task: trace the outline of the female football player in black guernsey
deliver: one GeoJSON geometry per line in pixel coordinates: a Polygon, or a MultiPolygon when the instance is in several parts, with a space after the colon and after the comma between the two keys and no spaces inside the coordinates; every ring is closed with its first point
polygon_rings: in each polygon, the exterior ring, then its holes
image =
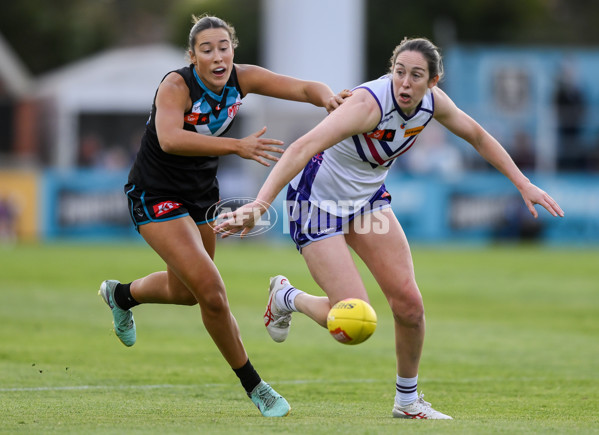
{"type": "Polygon", "coordinates": [[[218,137],[228,130],[246,94],[253,93],[312,104],[333,111],[350,93],[343,91],[337,95],[324,83],[301,80],[277,74],[258,66],[233,64],[234,51],[237,41],[233,27],[217,17],[203,16],[195,19],[189,37],[189,55],[192,65],[168,73],[158,87],[139,151],[130,173],[125,190],[133,223],[141,235],[166,263],[166,271],[156,272],[127,284],[122,284],[115,280],[104,280],[99,292],[112,311],[116,335],[127,346],[132,346],[136,339],[135,326],[131,309],[135,304],[150,303],[192,305],[199,304],[204,325],[227,362],[238,376],[248,395],[265,417],[286,416],[290,409],[287,401],[262,380],[250,362],[241,340],[239,328],[230,310],[224,283],[213,261],[216,237],[208,223],[216,217],[208,216],[209,209],[220,199],[216,172],[219,155],[232,154],[269,166],[268,160],[277,161],[278,157],[269,153],[281,153],[281,141],[262,137],[267,127],[243,139],[218,137]]]}

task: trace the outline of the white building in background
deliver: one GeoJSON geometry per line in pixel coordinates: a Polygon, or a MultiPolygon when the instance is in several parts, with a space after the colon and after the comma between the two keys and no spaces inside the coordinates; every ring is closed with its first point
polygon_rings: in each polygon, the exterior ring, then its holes
{"type": "MultiPolygon", "coordinates": [[[[51,166],[67,170],[78,165],[82,137],[81,120],[94,115],[136,115],[148,117],[157,86],[165,73],[186,64],[185,49],[166,45],[118,48],[79,61],[41,77],[33,96],[48,103],[45,113],[48,128],[42,134],[50,136],[47,141],[50,146],[51,166]]],[[[336,92],[354,86],[364,80],[365,8],[363,0],[310,0],[294,1],[264,0],[262,4],[263,21],[259,63],[272,71],[300,78],[325,82],[336,92]]],[[[326,110],[303,103],[289,102],[249,94],[243,101],[242,109],[231,133],[239,138],[254,133],[266,125],[268,129],[265,136],[280,139],[288,144],[306,132],[326,116],[326,110]]],[[[242,162],[238,157],[223,158],[219,177],[225,194],[255,193],[255,186],[267,175],[267,169],[256,163],[242,162]],[[240,188],[245,188],[248,192],[240,192],[240,188]]]]}
{"type": "MultiPolygon", "coordinates": [[[[261,54],[258,63],[274,72],[304,79],[324,82],[335,92],[358,85],[365,80],[366,8],[364,0],[304,0],[298,1],[276,0],[262,0],[261,54]]],[[[310,129],[326,116],[326,110],[303,103],[285,101],[254,95],[244,98],[240,113],[242,122],[240,134],[249,135],[264,126],[268,128],[265,136],[283,140],[287,146],[310,129]]],[[[223,196],[235,194],[256,195],[255,184],[261,182],[269,172],[259,164],[239,164],[225,157],[225,162],[231,162],[231,166],[222,165],[219,174],[223,196]],[[241,175],[254,182],[243,184],[238,181],[241,175]],[[227,171],[231,172],[236,176],[228,177],[227,171]],[[244,187],[248,190],[239,192],[244,187]]]]}
{"type": "Polygon", "coordinates": [[[129,47],[110,50],[71,64],[41,77],[35,92],[35,97],[47,102],[46,114],[49,118],[49,132],[52,138],[49,142],[53,148],[51,166],[63,169],[73,168],[77,163],[80,135],[80,120],[82,115],[98,114],[130,114],[149,115],[154,94],[159,83],[165,73],[185,65],[185,50],[162,44],[137,47],[129,47]]]}

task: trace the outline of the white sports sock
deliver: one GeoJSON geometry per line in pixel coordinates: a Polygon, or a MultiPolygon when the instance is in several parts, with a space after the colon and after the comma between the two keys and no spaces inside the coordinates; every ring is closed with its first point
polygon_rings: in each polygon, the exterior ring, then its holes
{"type": "Polygon", "coordinates": [[[294,312],[298,311],[295,306],[294,302],[296,297],[304,292],[293,287],[289,285],[288,287],[278,291],[275,295],[275,302],[278,308],[287,311],[294,312]]]}
{"type": "Polygon", "coordinates": [[[396,391],[395,402],[401,406],[406,406],[412,403],[417,400],[418,396],[417,391],[417,386],[418,376],[411,378],[404,378],[397,375],[396,380],[396,391]]]}

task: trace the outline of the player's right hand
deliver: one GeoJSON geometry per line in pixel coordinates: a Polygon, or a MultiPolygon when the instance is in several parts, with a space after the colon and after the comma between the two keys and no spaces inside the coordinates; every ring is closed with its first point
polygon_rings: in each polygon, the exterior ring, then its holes
{"type": "Polygon", "coordinates": [[[271,165],[266,161],[269,160],[277,162],[280,158],[277,156],[268,153],[275,153],[282,154],[284,150],[279,147],[285,143],[279,140],[260,137],[265,133],[267,128],[263,127],[261,130],[244,138],[239,140],[240,145],[236,153],[242,158],[254,160],[263,165],[268,167],[271,165]]]}

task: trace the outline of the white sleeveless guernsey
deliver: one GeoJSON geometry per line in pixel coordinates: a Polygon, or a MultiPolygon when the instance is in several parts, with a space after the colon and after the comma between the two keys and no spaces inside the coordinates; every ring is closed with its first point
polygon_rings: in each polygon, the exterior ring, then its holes
{"type": "Polygon", "coordinates": [[[290,183],[291,187],[309,197],[310,202],[319,207],[324,203],[328,211],[337,216],[344,217],[359,211],[378,190],[383,183],[394,160],[413,146],[419,134],[433,117],[434,101],[432,91],[428,89],[420,105],[412,116],[406,116],[395,101],[391,76],[387,75],[375,80],[367,82],[355,88],[368,90],[377,102],[381,112],[381,118],[376,128],[371,132],[352,136],[313,157],[311,161],[290,183]],[[338,204],[331,209],[331,203],[338,204]]]}

